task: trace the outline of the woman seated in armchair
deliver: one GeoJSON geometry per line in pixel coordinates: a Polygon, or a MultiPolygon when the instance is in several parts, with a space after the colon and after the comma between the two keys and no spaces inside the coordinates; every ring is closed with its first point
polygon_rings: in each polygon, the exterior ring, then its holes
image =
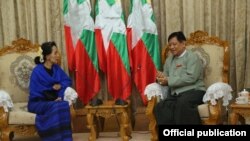
{"type": "Polygon", "coordinates": [[[42,55],[35,58],[35,62],[37,65],[33,70],[31,75],[29,88],[30,92],[28,104],[28,111],[36,114],[35,124],[39,135],[43,141],[72,141],[71,121],[70,114],[70,107],[68,101],[66,101],[65,93],[71,91],[76,92],[70,87],[72,84],[71,80],[68,76],[60,67],[57,63],[59,59],[59,55],[57,47],[55,42],[46,42],[41,45],[42,55]]]}
{"type": "Polygon", "coordinates": [[[158,72],[156,80],[157,80],[159,84],[164,85],[168,85],[169,89],[169,92],[166,99],[158,103],[155,108],[154,112],[156,119],[158,125],[167,124],[201,124],[201,121],[197,107],[198,105],[203,103],[202,100],[203,96],[205,93],[205,86],[203,80],[203,72],[202,63],[198,56],[191,51],[187,50],[185,44],[186,38],[182,32],[174,32],[168,37],[169,49],[171,53],[168,57],[164,65],[164,72],[158,72]]]}

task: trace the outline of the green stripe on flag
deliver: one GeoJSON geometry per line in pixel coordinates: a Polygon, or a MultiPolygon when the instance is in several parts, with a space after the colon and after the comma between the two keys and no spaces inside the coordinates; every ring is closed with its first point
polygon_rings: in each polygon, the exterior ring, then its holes
{"type": "Polygon", "coordinates": [[[121,17],[122,20],[125,24],[125,18],[123,13],[122,12],[121,17]]]}
{"type": "Polygon", "coordinates": [[[96,0],[95,9],[95,16],[99,14],[99,0],[96,0]]]}
{"type": "Polygon", "coordinates": [[[78,5],[79,4],[81,4],[85,1],[87,0],[77,0],[78,5]]]}
{"type": "Polygon", "coordinates": [[[106,0],[109,5],[112,6],[114,3],[115,5],[116,0],[106,0]]]}
{"type": "Polygon", "coordinates": [[[82,32],[81,36],[80,38],[85,47],[86,50],[88,54],[91,59],[94,66],[97,72],[98,72],[98,60],[96,47],[95,40],[95,36],[93,31],[88,30],[84,29],[82,32]]]}
{"type": "Polygon", "coordinates": [[[63,15],[66,15],[68,12],[68,4],[69,0],[64,0],[63,5],[63,15]]]}
{"type": "Polygon", "coordinates": [[[132,11],[133,4],[133,0],[130,0],[130,1],[129,13],[133,12],[132,11]]]}
{"type": "Polygon", "coordinates": [[[148,33],[144,33],[142,37],[142,39],[147,49],[147,50],[152,58],[152,59],[154,63],[156,68],[159,69],[160,69],[161,65],[160,64],[161,61],[160,60],[159,46],[158,35],[148,33]]]}
{"type": "Polygon", "coordinates": [[[151,20],[155,23],[155,17],[153,13],[151,16],[151,20]]]}
{"type": "Polygon", "coordinates": [[[141,0],[142,6],[147,3],[147,0],[141,0]]]}
{"type": "Polygon", "coordinates": [[[116,48],[120,56],[127,71],[130,76],[130,67],[128,54],[127,49],[127,45],[126,40],[127,42],[125,34],[117,33],[112,33],[112,35],[111,40],[114,45],[116,48]]]}

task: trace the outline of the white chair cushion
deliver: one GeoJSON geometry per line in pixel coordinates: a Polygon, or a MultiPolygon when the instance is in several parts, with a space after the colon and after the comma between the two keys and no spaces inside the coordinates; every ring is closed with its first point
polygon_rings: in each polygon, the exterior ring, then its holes
{"type": "Polygon", "coordinates": [[[12,109],[9,113],[9,119],[8,123],[10,124],[14,124],[29,125],[34,125],[35,123],[35,118],[36,114],[31,113],[27,111],[27,103],[14,103],[14,107],[12,109]]]}
{"type": "Polygon", "coordinates": [[[198,111],[201,118],[208,118],[210,114],[209,111],[209,109],[208,104],[202,104],[198,106],[198,111]]]}

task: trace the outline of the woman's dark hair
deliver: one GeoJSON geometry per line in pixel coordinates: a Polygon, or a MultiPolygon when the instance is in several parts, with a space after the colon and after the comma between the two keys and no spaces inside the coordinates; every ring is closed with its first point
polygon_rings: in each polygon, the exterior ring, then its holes
{"type": "Polygon", "coordinates": [[[56,43],[53,41],[49,42],[44,42],[41,46],[42,52],[42,56],[39,56],[35,57],[34,61],[36,65],[37,64],[40,64],[45,62],[46,58],[46,56],[52,53],[52,50],[53,46],[57,47],[56,43]]]}
{"type": "Polygon", "coordinates": [[[170,34],[168,38],[168,43],[172,38],[176,37],[179,42],[187,41],[186,40],[186,38],[182,31],[178,31],[180,32],[174,32],[170,34]]]}

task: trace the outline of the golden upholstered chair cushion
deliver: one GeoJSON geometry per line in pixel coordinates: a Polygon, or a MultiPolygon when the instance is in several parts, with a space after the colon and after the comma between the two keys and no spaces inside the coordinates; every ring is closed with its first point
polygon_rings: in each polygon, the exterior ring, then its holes
{"type": "Polygon", "coordinates": [[[9,93],[11,97],[13,102],[27,102],[28,100],[28,92],[29,80],[32,70],[35,65],[33,59],[34,57],[38,55],[38,53],[34,52],[28,52],[30,53],[20,54],[15,53],[4,55],[5,56],[0,56],[0,67],[5,69],[0,69],[0,73],[1,77],[0,82],[1,80],[1,88],[9,93]]]}
{"type": "Polygon", "coordinates": [[[210,113],[209,112],[209,107],[208,106],[210,105],[206,104],[202,104],[198,106],[198,110],[199,114],[202,119],[207,118],[209,118],[210,113]]]}
{"type": "Polygon", "coordinates": [[[1,77],[0,82],[0,88],[6,91],[10,96],[15,106],[9,111],[8,120],[8,124],[27,125],[34,125],[35,121],[35,114],[27,112],[27,105],[29,92],[28,90],[30,78],[31,73],[35,65],[34,58],[40,54],[38,53],[39,45],[37,44],[33,45],[30,41],[23,39],[19,39],[13,42],[12,46],[7,46],[1,49],[0,54],[0,67],[1,65],[0,74],[1,77]]]}
{"type": "Polygon", "coordinates": [[[212,45],[205,44],[201,45],[189,45],[188,44],[187,49],[191,49],[193,52],[197,54],[202,61],[204,69],[204,82],[207,89],[211,84],[212,84],[216,82],[222,82],[223,80],[223,68],[224,54],[224,50],[223,48],[216,45],[212,45]]]}
{"type": "MultiPolygon", "coordinates": [[[[208,36],[208,33],[203,31],[197,31],[195,32],[190,34],[190,38],[187,40],[186,45],[187,49],[191,49],[193,52],[197,54],[202,61],[202,62],[204,69],[204,81],[206,88],[217,82],[223,82],[228,83],[228,66],[229,62],[228,53],[228,43],[214,36],[208,36]]],[[[213,105],[212,106],[210,102],[209,104],[203,104],[198,106],[198,110],[202,120],[203,124],[221,124],[221,104],[213,105]]]]}
{"type": "Polygon", "coordinates": [[[0,48],[0,67],[1,65],[0,74],[1,78],[0,79],[0,88],[8,93],[13,103],[13,107],[7,112],[1,106],[0,109],[0,124],[1,124],[0,129],[1,133],[0,140],[10,140],[14,137],[11,134],[11,132],[16,133],[20,135],[32,135],[36,134],[35,123],[35,114],[31,113],[27,111],[27,107],[29,92],[29,86],[30,76],[33,69],[35,65],[34,58],[39,55],[38,51],[40,46],[32,43],[28,40],[21,38],[12,42],[10,46],[8,45],[4,47],[0,48]]]}
{"type": "Polygon", "coordinates": [[[8,124],[16,124],[21,125],[19,124],[28,125],[34,125],[35,123],[35,114],[31,113],[27,111],[27,103],[25,102],[21,103],[15,103],[14,106],[9,113],[9,119],[8,124]]]}

